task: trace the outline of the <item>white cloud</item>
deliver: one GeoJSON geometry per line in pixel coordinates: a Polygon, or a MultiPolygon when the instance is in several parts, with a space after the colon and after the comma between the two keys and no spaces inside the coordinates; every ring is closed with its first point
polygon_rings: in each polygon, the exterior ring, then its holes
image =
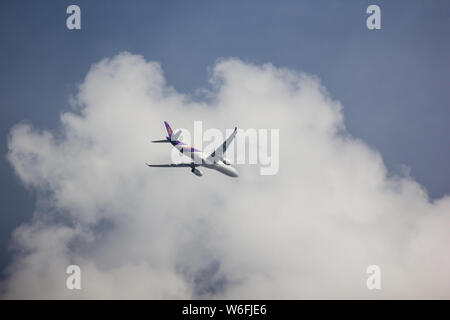
{"type": "Polygon", "coordinates": [[[33,220],[17,229],[13,237],[16,257],[2,286],[4,298],[188,298],[192,297],[243,298],[450,298],[450,256],[446,253],[449,240],[450,197],[430,201],[424,188],[408,176],[389,176],[380,155],[363,142],[346,134],[340,103],[331,99],[315,77],[270,65],[254,66],[235,59],[220,60],[214,67],[208,102],[198,103],[166,85],[159,63],[145,61],[141,56],[124,53],[94,65],[79,88],[74,111],[61,114],[61,129],[56,132],[37,129],[28,124],[18,124],[10,132],[8,157],[18,176],[28,188],[38,190],[39,200],[33,220]],[[156,169],[145,167],[145,162],[163,163],[171,159],[168,145],[152,145],[149,140],[164,137],[163,120],[168,120],[175,127],[191,128],[194,120],[202,120],[204,128],[280,128],[280,170],[276,176],[260,176],[256,166],[240,166],[241,177],[234,180],[210,170],[200,179],[185,169],[156,169]],[[77,263],[82,269],[82,291],[65,289],[66,266],[77,263]],[[382,291],[369,291],[366,287],[366,266],[377,263],[382,269],[382,291]]]}

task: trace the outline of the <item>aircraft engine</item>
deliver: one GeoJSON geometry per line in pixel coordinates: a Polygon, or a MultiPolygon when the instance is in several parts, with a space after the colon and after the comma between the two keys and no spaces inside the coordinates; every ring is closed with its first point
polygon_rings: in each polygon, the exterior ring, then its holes
{"type": "Polygon", "coordinates": [[[225,158],[223,158],[222,161],[224,164],[229,165],[231,164],[230,160],[225,158]]]}
{"type": "Polygon", "coordinates": [[[201,176],[203,175],[202,171],[201,171],[198,169],[194,168],[190,171],[197,176],[201,176]]]}

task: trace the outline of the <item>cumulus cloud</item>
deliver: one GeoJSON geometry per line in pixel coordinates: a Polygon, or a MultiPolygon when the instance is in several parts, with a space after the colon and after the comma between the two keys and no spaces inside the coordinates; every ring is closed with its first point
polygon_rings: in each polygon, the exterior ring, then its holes
{"type": "Polygon", "coordinates": [[[388,298],[450,298],[450,256],[446,253],[450,237],[450,197],[430,201],[425,189],[407,174],[395,175],[388,172],[379,153],[363,142],[346,132],[340,103],[332,99],[316,77],[267,64],[259,66],[232,59],[219,60],[212,69],[210,89],[203,99],[196,99],[176,91],[166,83],[160,65],[137,55],[124,53],[93,65],[77,91],[72,111],[61,114],[61,126],[56,130],[42,130],[25,123],[17,124],[10,132],[7,156],[23,185],[39,194],[33,219],[14,231],[12,241],[15,255],[2,286],[3,298],[388,298]],[[280,130],[280,165],[278,175],[262,176],[255,165],[239,165],[241,176],[235,180],[210,170],[200,179],[186,169],[155,169],[146,167],[144,162],[164,163],[171,160],[169,146],[151,144],[149,140],[164,137],[163,120],[168,120],[176,127],[191,129],[195,120],[203,120],[203,128],[263,128],[280,130]],[[80,265],[82,273],[82,290],[67,290],[65,270],[70,263],[80,265]],[[366,267],[372,264],[380,265],[382,272],[382,290],[370,291],[366,288],[366,267]]]}

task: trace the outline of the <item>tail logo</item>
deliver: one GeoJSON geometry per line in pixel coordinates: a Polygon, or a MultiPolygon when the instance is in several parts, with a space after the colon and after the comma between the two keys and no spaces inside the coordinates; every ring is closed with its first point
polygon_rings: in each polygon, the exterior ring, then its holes
{"type": "Polygon", "coordinates": [[[165,121],[164,122],[169,138],[172,136],[173,132],[169,124],[165,121]]]}

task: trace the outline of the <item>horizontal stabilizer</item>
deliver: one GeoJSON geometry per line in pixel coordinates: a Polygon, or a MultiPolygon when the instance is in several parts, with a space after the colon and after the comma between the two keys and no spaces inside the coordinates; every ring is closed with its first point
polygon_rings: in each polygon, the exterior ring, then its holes
{"type": "Polygon", "coordinates": [[[170,141],[166,139],[162,140],[155,140],[151,141],[154,143],[170,143],[170,141]]]}
{"type": "Polygon", "coordinates": [[[181,134],[181,130],[178,130],[178,131],[171,135],[170,139],[172,140],[170,141],[175,141],[179,138],[181,134]]]}

